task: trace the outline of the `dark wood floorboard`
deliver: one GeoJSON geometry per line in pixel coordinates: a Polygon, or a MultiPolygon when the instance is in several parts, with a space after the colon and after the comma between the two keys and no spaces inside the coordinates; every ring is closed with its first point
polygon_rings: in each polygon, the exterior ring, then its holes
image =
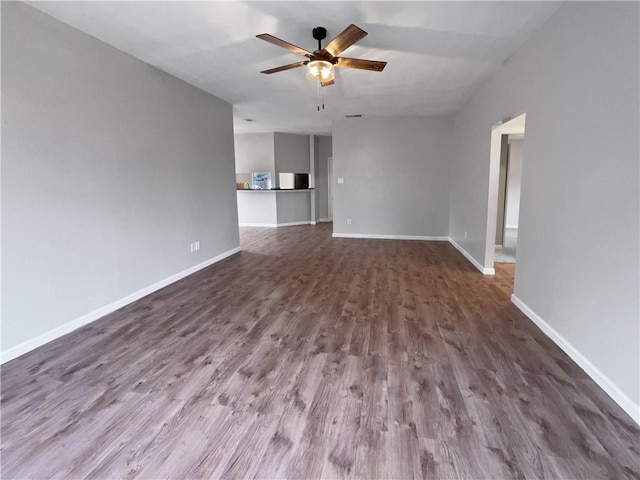
{"type": "Polygon", "coordinates": [[[329,223],[315,226],[242,230],[242,252],[163,289],[74,332],[6,364],[1,368],[1,478],[87,478],[106,479],[215,478],[522,479],[563,479],[640,478],[640,430],[594,382],[510,302],[515,265],[497,264],[495,277],[483,276],[446,242],[333,239],[329,223]]]}

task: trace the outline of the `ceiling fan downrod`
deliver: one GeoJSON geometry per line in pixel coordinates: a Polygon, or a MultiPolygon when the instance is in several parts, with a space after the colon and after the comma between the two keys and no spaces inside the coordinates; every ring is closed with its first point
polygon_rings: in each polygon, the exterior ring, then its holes
{"type": "Polygon", "coordinates": [[[312,32],[313,38],[317,40],[318,42],[318,51],[322,50],[321,43],[321,41],[325,39],[327,35],[327,32],[325,28],[320,26],[318,27],[313,28],[312,32]]]}

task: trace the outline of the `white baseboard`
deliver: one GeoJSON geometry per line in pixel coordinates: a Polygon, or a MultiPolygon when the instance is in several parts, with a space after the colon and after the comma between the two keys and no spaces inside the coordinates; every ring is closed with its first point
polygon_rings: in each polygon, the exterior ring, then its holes
{"type": "Polygon", "coordinates": [[[403,235],[388,235],[378,234],[338,233],[334,233],[331,235],[335,238],[353,238],[376,239],[410,240],[437,241],[447,241],[449,237],[443,236],[425,236],[403,235]]]}
{"type": "Polygon", "coordinates": [[[333,221],[332,219],[326,218],[322,218],[316,221],[319,223],[329,223],[333,221]]]}
{"type": "Polygon", "coordinates": [[[312,224],[311,221],[307,220],[309,221],[287,222],[289,223],[279,223],[278,222],[277,227],[296,226],[303,225],[308,225],[312,224]]]}
{"type": "Polygon", "coordinates": [[[640,405],[636,404],[623,392],[601,371],[597,367],[558,332],[531,309],[513,293],[510,300],[577,364],[640,426],[640,405]]]}
{"type": "Polygon", "coordinates": [[[274,228],[278,226],[278,224],[274,223],[239,223],[240,228],[241,227],[257,227],[274,228]]]}
{"type": "Polygon", "coordinates": [[[0,353],[0,364],[5,363],[47,343],[71,332],[131,303],[183,278],[241,251],[241,247],[236,247],[206,261],[182,271],[102,307],[46,332],[34,338],[21,343],[0,353]]]}
{"type": "Polygon", "coordinates": [[[334,233],[331,235],[335,238],[357,238],[380,239],[412,240],[435,241],[448,241],[458,250],[479,270],[486,275],[495,275],[495,269],[483,267],[467,252],[451,238],[446,236],[420,236],[398,235],[359,234],[343,233],[334,233]]]}
{"type": "Polygon", "coordinates": [[[310,221],[303,221],[299,222],[277,223],[239,223],[239,227],[258,227],[271,228],[291,226],[307,225],[314,224],[310,221]]]}
{"type": "Polygon", "coordinates": [[[505,228],[510,229],[518,229],[518,225],[517,224],[515,225],[506,225],[505,228]]]}
{"type": "Polygon", "coordinates": [[[495,269],[493,268],[484,267],[463,248],[458,244],[449,236],[448,240],[451,244],[453,246],[469,260],[479,271],[486,275],[495,275],[495,269]]]}

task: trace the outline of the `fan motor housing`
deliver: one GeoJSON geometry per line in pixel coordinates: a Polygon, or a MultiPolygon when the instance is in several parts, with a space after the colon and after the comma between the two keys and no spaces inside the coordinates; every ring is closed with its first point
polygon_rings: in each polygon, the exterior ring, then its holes
{"type": "Polygon", "coordinates": [[[313,38],[317,40],[323,40],[326,38],[327,34],[327,30],[323,27],[318,26],[320,27],[316,27],[312,29],[313,38]]]}

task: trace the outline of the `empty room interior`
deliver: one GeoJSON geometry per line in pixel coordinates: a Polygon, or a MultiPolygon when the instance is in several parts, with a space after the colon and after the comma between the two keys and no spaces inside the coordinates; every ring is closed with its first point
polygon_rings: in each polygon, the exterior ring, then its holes
{"type": "Polygon", "coordinates": [[[640,2],[373,2],[21,2],[1,3],[1,427],[0,476],[7,479],[63,478],[462,479],[640,479],[640,2]]]}

